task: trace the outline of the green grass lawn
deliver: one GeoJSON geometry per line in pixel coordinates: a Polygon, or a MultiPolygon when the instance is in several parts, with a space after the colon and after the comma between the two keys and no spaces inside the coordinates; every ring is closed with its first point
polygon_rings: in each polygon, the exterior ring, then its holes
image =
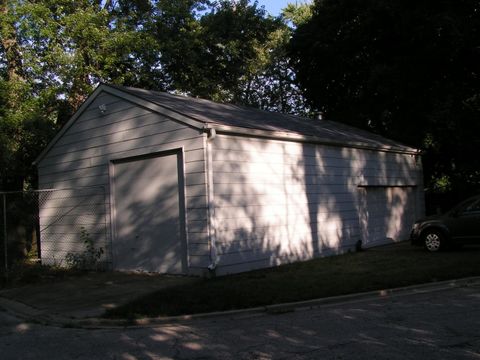
{"type": "Polygon", "coordinates": [[[471,276],[480,275],[480,247],[466,247],[460,250],[431,254],[421,248],[413,247],[406,243],[401,243],[393,246],[389,246],[353,253],[286,265],[269,269],[209,279],[200,279],[193,283],[156,292],[138,299],[123,306],[110,310],[104,316],[108,318],[132,318],[189,314],[247,308],[286,302],[290,302],[383,289],[471,276]]]}

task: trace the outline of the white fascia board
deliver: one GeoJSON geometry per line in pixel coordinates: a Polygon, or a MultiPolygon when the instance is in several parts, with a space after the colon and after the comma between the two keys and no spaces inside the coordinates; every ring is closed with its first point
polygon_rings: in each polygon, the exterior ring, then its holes
{"type": "Polygon", "coordinates": [[[204,130],[213,129],[218,133],[255,137],[267,138],[271,139],[289,141],[307,143],[320,144],[341,147],[345,147],[394,153],[414,155],[421,155],[421,150],[405,146],[406,147],[398,147],[382,145],[372,145],[360,142],[340,142],[329,139],[292,133],[279,131],[268,131],[256,129],[238,127],[209,123],[204,126],[204,130]]]}

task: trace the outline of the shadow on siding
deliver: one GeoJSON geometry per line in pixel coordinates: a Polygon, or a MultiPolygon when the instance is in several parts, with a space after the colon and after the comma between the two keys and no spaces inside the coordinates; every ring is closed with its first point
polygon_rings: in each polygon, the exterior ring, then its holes
{"type": "MultiPolygon", "coordinates": [[[[402,191],[408,185],[417,184],[418,170],[409,155],[404,155],[346,148],[340,148],[265,140],[218,136],[213,144],[214,193],[219,274],[271,266],[354,250],[359,241],[368,246],[403,240],[416,216],[422,211],[409,203],[417,201],[416,195],[408,196],[408,192],[402,191]],[[386,195],[374,205],[365,200],[364,189],[386,189],[386,195]],[[372,233],[376,231],[384,233],[373,240],[372,233]],[[372,231],[372,224],[378,228],[372,231]]],[[[412,193],[422,190],[418,188],[410,188],[412,193]]]]}

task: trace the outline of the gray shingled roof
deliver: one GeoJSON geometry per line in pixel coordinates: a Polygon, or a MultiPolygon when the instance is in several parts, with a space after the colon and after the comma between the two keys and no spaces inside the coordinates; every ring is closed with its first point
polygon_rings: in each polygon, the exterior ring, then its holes
{"type": "Polygon", "coordinates": [[[119,90],[130,94],[206,124],[217,125],[259,130],[270,132],[280,132],[317,138],[339,144],[363,144],[370,147],[381,147],[411,152],[415,149],[375,134],[340,123],[328,120],[320,120],[260,110],[254,108],[220,103],[202,99],[134,88],[108,85],[119,90]]]}

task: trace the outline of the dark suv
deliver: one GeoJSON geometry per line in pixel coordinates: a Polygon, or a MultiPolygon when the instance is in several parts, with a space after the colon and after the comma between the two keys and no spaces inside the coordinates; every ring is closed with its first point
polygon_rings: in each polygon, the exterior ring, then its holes
{"type": "Polygon", "coordinates": [[[429,252],[436,252],[449,246],[453,246],[467,244],[480,244],[480,196],[475,196],[464,201],[443,215],[432,216],[415,222],[412,230],[410,239],[413,245],[423,245],[429,252]]]}

